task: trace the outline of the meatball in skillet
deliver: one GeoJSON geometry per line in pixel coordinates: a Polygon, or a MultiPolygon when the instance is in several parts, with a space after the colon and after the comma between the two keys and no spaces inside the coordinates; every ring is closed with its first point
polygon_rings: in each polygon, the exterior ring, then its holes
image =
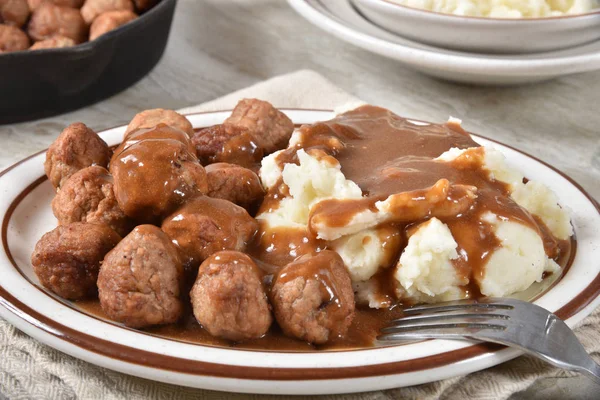
{"type": "Polygon", "coordinates": [[[73,8],[52,4],[54,3],[46,2],[40,5],[33,13],[30,21],[28,25],[28,33],[31,38],[37,41],[48,39],[54,36],[58,35],[70,38],[77,43],[81,43],[87,40],[88,34],[88,27],[86,23],[83,19],[79,10],[73,8]]]}
{"type": "Polygon", "coordinates": [[[26,0],[0,0],[0,23],[17,27],[22,27],[26,22],[29,17],[30,11],[26,0]]]}
{"type": "Polygon", "coordinates": [[[0,24],[0,54],[9,52],[26,50],[30,45],[30,41],[27,35],[20,29],[14,26],[0,24]]]}
{"type": "Polygon", "coordinates": [[[61,6],[65,6],[73,8],[81,8],[85,0],[27,0],[29,8],[32,12],[36,10],[42,3],[46,2],[50,2],[61,6]]]}
{"type": "Polygon", "coordinates": [[[272,322],[272,318],[266,294],[261,281],[262,274],[250,257],[243,253],[232,251],[223,251],[214,254],[203,262],[199,269],[197,279],[190,293],[194,316],[197,320],[211,335],[235,341],[259,338],[266,334],[272,322]]]}
{"type": "Polygon", "coordinates": [[[77,43],[73,39],[62,36],[54,36],[51,38],[47,39],[36,42],[30,47],[30,50],[36,50],[56,48],[65,48],[75,46],[77,43]]]}
{"type": "Polygon", "coordinates": [[[60,225],[64,225],[75,222],[104,223],[124,237],[133,227],[132,222],[119,207],[113,191],[113,179],[105,168],[98,166],[91,166],[78,171],[66,180],[52,201],[52,210],[60,225]]]}
{"type": "Polygon", "coordinates": [[[111,319],[131,327],[140,328],[153,325],[175,323],[181,315],[183,307],[180,299],[183,270],[178,251],[167,236],[157,227],[150,225],[141,225],[136,228],[105,256],[98,278],[98,290],[101,307],[111,319]]]}
{"type": "Polygon", "coordinates": [[[120,154],[123,150],[136,143],[142,140],[149,139],[171,139],[176,140],[186,145],[190,154],[195,154],[195,150],[187,133],[177,128],[174,128],[163,123],[160,123],[155,126],[148,128],[140,128],[133,130],[126,134],[122,143],[115,149],[113,157],[114,158],[120,154]]]}
{"type": "Polygon", "coordinates": [[[34,270],[42,285],[63,298],[74,300],[94,296],[97,292],[96,283],[100,266],[105,255],[120,241],[121,237],[108,226],[100,224],[90,224],[77,222],[72,224],[62,225],[45,234],[37,243],[31,259],[34,270]]]}
{"type": "Polygon", "coordinates": [[[82,123],[74,123],[65,128],[59,136],[51,145],[46,154],[46,159],[44,165],[45,172],[53,186],[57,188],[67,179],[77,171],[92,165],[107,166],[111,156],[111,151],[105,142],[92,130],[82,123]]]}
{"type": "Polygon", "coordinates": [[[188,151],[188,147],[179,141],[171,139],[145,139],[134,144],[125,149],[111,161],[110,170],[114,180],[114,191],[119,206],[126,215],[139,221],[150,222],[156,222],[176,209],[185,201],[194,196],[206,193],[208,189],[205,170],[198,162],[197,158],[188,151]]]}
{"type": "Polygon", "coordinates": [[[206,166],[206,170],[208,181],[208,196],[227,200],[249,210],[258,205],[262,200],[264,196],[264,191],[259,178],[256,173],[248,169],[234,164],[224,163],[216,163],[206,166]]]}
{"type": "Polygon", "coordinates": [[[110,11],[100,14],[93,22],[90,28],[89,41],[94,40],[100,36],[113,30],[137,18],[137,15],[133,12],[129,10],[119,10],[117,11],[110,11]]]}
{"type": "Polygon", "coordinates": [[[284,114],[273,107],[270,103],[255,99],[244,99],[239,102],[228,119],[222,124],[200,130],[194,134],[193,141],[199,158],[205,164],[217,162],[227,162],[249,167],[253,166],[260,162],[263,156],[286,147],[293,132],[294,126],[291,120],[284,114]]]}
{"type": "Polygon", "coordinates": [[[158,3],[158,0],[133,0],[135,7],[138,12],[143,12],[148,10],[158,3]]]}
{"type": "Polygon", "coordinates": [[[336,337],[344,336],[352,322],[355,310],[354,295],[349,275],[340,256],[334,252],[327,249],[315,255],[306,255],[289,264],[279,272],[273,283],[271,291],[271,302],[274,308],[276,320],[286,335],[317,344],[322,344],[336,337]]]}
{"type": "Polygon", "coordinates": [[[258,223],[242,208],[226,200],[212,198],[205,196],[200,196],[189,201],[163,221],[162,229],[179,247],[187,260],[187,264],[191,267],[197,266],[208,257],[217,252],[224,250],[244,251],[258,229],[258,223]]]}
{"type": "Polygon", "coordinates": [[[191,137],[194,133],[193,127],[186,117],[172,110],[164,109],[153,109],[149,110],[146,110],[136,114],[129,124],[125,133],[125,138],[131,132],[143,128],[152,128],[162,123],[171,127],[185,132],[191,137]]]}
{"type": "Polygon", "coordinates": [[[86,0],[81,8],[81,14],[83,18],[88,25],[92,23],[100,14],[110,11],[125,10],[133,11],[133,4],[131,0],[86,0]]]}

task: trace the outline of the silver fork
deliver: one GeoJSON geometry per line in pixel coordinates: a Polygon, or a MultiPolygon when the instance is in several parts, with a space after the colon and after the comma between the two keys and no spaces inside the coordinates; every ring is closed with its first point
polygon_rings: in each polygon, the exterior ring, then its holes
{"type": "Polygon", "coordinates": [[[487,298],[478,300],[464,300],[411,307],[404,309],[405,317],[392,321],[390,326],[383,328],[377,340],[384,341],[411,340],[430,338],[449,339],[461,339],[468,338],[497,343],[517,348],[544,360],[555,366],[584,373],[600,385],[600,366],[589,355],[569,327],[556,316],[543,308],[534,304],[514,299],[502,298],[487,298]]]}

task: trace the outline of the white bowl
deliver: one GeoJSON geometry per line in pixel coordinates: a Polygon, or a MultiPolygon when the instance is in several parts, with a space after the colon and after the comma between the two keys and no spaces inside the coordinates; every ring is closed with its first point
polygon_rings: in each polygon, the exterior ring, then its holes
{"type": "Polygon", "coordinates": [[[600,8],[584,14],[542,18],[504,19],[496,18],[471,17],[440,13],[408,7],[386,0],[353,0],[354,4],[363,15],[374,23],[396,34],[424,43],[446,48],[485,53],[512,53],[517,54],[550,51],[572,47],[600,39],[600,8]]]}

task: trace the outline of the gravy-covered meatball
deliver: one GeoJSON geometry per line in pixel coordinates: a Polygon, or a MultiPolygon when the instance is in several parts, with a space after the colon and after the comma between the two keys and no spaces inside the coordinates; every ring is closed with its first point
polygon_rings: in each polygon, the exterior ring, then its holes
{"type": "Polygon", "coordinates": [[[77,43],[73,39],[62,36],[54,36],[51,38],[36,42],[30,47],[30,50],[36,50],[56,48],[63,48],[75,46],[77,43]]]}
{"type": "Polygon", "coordinates": [[[267,298],[261,282],[261,272],[252,260],[245,254],[233,251],[225,251],[214,254],[204,261],[199,269],[197,279],[190,293],[194,316],[197,320],[211,335],[231,340],[238,341],[262,337],[268,330],[272,322],[272,318],[267,298]]]}
{"type": "Polygon", "coordinates": [[[83,18],[87,24],[91,24],[99,15],[105,12],[112,11],[124,10],[133,11],[133,4],[131,0],[86,0],[84,4],[81,9],[81,14],[83,18]]]}
{"type": "Polygon", "coordinates": [[[246,128],[223,124],[202,129],[195,133],[192,138],[192,142],[196,149],[197,156],[204,165],[219,162],[231,163],[247,167],[253,167],[259,164],[263,157],[264,153],[263,148],[259,146],[254,138],[246,128]]]}
{"type": "Polygon", "coordinates": [[[163,221],[162,229],[179,247],[187,258],[188,265],[197,266],[204,260],[216,252],[224,250],[231,250],[244,251],[258,229],[258,223],[242,208],[226,200],[216,199],[205,196],[200,196],[189,201],[163,221]]]}
{"type": "Polygon", "coordinates": [[[137,16],[134,12],[127,10],[119,10],[117,11],[110,11],[100,14],[93,22],[90,28],[89,41],[94,40],[100,36],[117,28],[137,18],[137,16]]]}
{"type": "Polygon", "coordinates": [[[125,149],[142,140],[149,139],[171,139],[176,140],[186,145],[191,154],[195,154],[194,148],[189,137],[185,132],[162,123],[160,123],[155,126],[150,128],[140,128],[127,133],[122,143],[115,149],[113,157],[114,158],[120,154],[125,149]]]}
{"type": "Polygon", "coordinates": [[[340,256],[334,252],[327,249],[315,255],[306,255],[291,263],[281,270],[274,281],[271,292],[271,299],[274,309],[276,320],[286,335],[298,338],[312,343],[319,344],[325,343],[333,338],[344,336],[352,322],[355,310],[354,295],[349,275],[340,256]]]}
{"type": "Polygon", "coordinates": [[[135,7],[138,12],[143,12],[148,10],[154,6],[158,3],[158,0],[133,0],[135,7]]]}
{"type": "Polygon", "coordinates": [[[102,223],[109,226],[122,236],[126,235],[132,228],[132,221],[122,212],[117,203],[113,190],[113,179],[105,168],[98,166],[91,166],[78,171],[66,180],[52,201],[52,211],[62,226],[74,222],[102,223]]]}
{"type": "Polygon", "coordinates": [[[106,255],[102,264],[98,278],[98,290],[101,307],[108,317],[131,327],[139,328],[153,325],[173,323],[177,321],[181,315],[183,307],[180,298],[180,291],[183,275],[183,270],[178,251],[167,236],[157,227],[150,225],[142,225],[137,227],[106,255]]]}
{"type": "Polygon", "coordinates": [[[32,12],[36,10],[42,3],[46,2],[50,2],[57,5],[69,7],[74,8],[81,8],[85,0],[26,0],[28,4],[29,8],[32,12]]]}
{"type": "Polygon", "coordinates": [[[46,159],[44,165],[44,171],[55,188],[60,187],[62,183],[77,171],[92,165],[107,166],[111,156],[111,151],[105,142],[92,130],[82,123],[73,123],[63,130],[59,136],[50,146],[46,154],[46,159]]]}
{"type": "Polygon", "coordinates": [[[30,43],[28,36],[22,31],[18,28],[13,26],[8,25],[0,24],[0,53],[18,51],[25,50],[29,47],[30,43]]]}
{"type": "Polygon", "coordinates": [[[126,138],[130,132],[143,128],[152,128],[162,123],[176,129],[186,132],[191,137],[194,133],[193,127],[186,117],[172,110],[164,109],[153,109],[149,110],[146,110],[136,114],[129,124],[124,135],[126,138]]]}
{"type": "Polygon", "coordinates": [[[18,27],[22,27],[28,19],[30,12],[28,5],[26,0],[0,0],[0,23],[3,23],[7,25],[12,25],[18,27]]]}
{"type": "Polygon", "coordinates": [[[119,235],[106,225],[98,224],[77,223],[62,225],[45,234],[37,243],[31,259],[34,270],[42,285],[63,298],[74,300],[96,295],[96,283],[101,263],[104,257],[121,239],[119,235]]]}
{"type": "Polygon", "coordinates": [[[258,143],[264,150],[265,154],[268,154],[286,147],[293,132],[294,128],[294,124],[285,114],[273,107],[270,103],[256,99],[243,99],[237,104],[229,118],[225,120],[224,124],[228,125],[232,125],[248,129],[258,143]]]}
{"type": "Polygon", "coordinates": [[[208,181],[208,196],[227,200],[240,206],[249,209],[260,202],[265,194],[259,178],[256,173],[246,168],[234,164],[224,163],[216,163],[206,166],[206,170],[208,181]]]}
{"type": "Polygon", "coordinates": [[[179,141],[171,139],[145,139],[134,144],[125,149],[111,161],[110,170],[114,179],[114,191],[119,206],[127,216],[141,221],[154,222],[173,211],[185,201],[194,196],[206,193],[208,189],[205,170],[198,162],[197,158],[188,151],[188,147],[179,141]]]}
{"type": "Polygon", "coordinates": [[[81,15],[79,10],[64,6],[59,6],[45,1],[33,13],[27,30],[30,37],[37,41],[48,39],[54,36],[58,35],[70,38],[77,43],[83,43],[87,38],[88,32],[88,28],[81,15]]]}

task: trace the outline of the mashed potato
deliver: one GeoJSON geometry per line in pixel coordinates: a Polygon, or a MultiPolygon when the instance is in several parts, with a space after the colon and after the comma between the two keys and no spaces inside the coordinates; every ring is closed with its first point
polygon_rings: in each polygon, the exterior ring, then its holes
{"type": "Polygon", "coordinates": [[[594,0],[392,0],[396,3],[410,7],[443,13],[464,16],[486,17],[497,18],[536,18],[586,13],[598,5],[594,0]]]}
{"type": "Polygon", "coordinates": [[[465,149],[451,149],[439,156],[436,160],[447,162],[451,162],[460,157],[471,156],[474,160],[482,152],[484,152],[484,167],[489,173],[489,178],[509,184],[510,195],[513,200],[532,214],[540,218],[556,238],[563,240],[567,239],[574,233],[570,220],[570,214],[569,210],[559,205],[558,198],[554,192],[546,186],[536,181],[530,181],[523,183],[524,177],[518,170],[508,164],[504,155],[500,152],[491,147],[465,149]]]}
{"type": "MultiPolygon", "coordinates": [[[[390,297],[379,293],[379,277],[373,277],[385,267],[395,268],[389,278],[395,283],[397,298],[429,303],[460,299],[468,296],[464,288],[469,284],[469,276],[459,275],[457,264],[461,251],[450,228],[438,218],[432,218],[410,229],[408,240],[395,267],[403,235],[399,229],[387,223],[396,197],[403,194],[396,194],[355,215],[345,226],[328,226],[310,225],[314,233],[342,257],[353,283],[357,302],[367,304],[374,309],[391,305],[390,297]]],[[[282,227],[306,234],[311,213],[320,202],[329,199],[363,199],[362,192],[358,185],[345,177],[337,160],[319,151],[298,149],[298,164],[285,164],[282,169],[276,161],[277,152],[263,159],[260,174],[263,185],[269,190],[281,183],[287,185],[289,194],[281,199],[279,206],[257,215],[265,230],[282,227]]],[[[546,256],[542,239],[536,230],[513,221],[499,218],[490,211],[480,217],[481,224],[489,225],[500,244],[489,257],[482,274],[473,277],[482,294],[489,296],[505,296],[528,288],[533,282],[541,280],[544,272],[557,270],[559,266],[546,256]]],[[[523,174],[508,164],[503,154],[492,148],[474,147],[466,149],[453,148],[439,156],[436,161],[442,163],[460,163],[457,168],[482,165],[489,179],[503,182],[508,185],[510,195],[516,203],[540,218],[557,238],[565,239],[572,235],[569,213],[558,204],[558,198],[549,188],[535,181],[524,182],[523,174]]],[[[301,142],[299,130],[293,135],[291,147],[301,142]]]]}
{"type": "MultiPolygon", "coordinates": [[[[410,237],[408,244],[401,256],[394,276],[398,281],[397,295],[401,298],[409,298],[418,302],[428,303],[461,299],[465,297],[465,293],[460,287],[469,283],[467,278],[458,275],[453,262],[458,258],[457,245],[449,228],[438,219],[434,218],[429,221],[421,224],[410,237]]],[[[542,239],[535,230],[518,223],[501,219],[489,212],[482,216],[482,222],[492,225],[496,236],[502,246],[493,252],[484,266],[483,278],[475,278],[481,293],[487,296],[501,297],[527,289],[535,281],[541,281],[544,272],[554,272],[560,268],[555,261],[546,256],[542,239]]]]}
{"type": "Polygon", "coordinates": [[[448,227],[436,218],[432,219],[420,225],[410,237],[408,243],[401,256],[394,276],[398,281],[400,285],[397,289],[399,298],[409,298],[419,302],[432,302],[454,300],[464,297],[464,292],[459,287],[467,284],[468,280],[458,276],[457,272],[452,262],[458,258],[457,245],[448,227]]]}

